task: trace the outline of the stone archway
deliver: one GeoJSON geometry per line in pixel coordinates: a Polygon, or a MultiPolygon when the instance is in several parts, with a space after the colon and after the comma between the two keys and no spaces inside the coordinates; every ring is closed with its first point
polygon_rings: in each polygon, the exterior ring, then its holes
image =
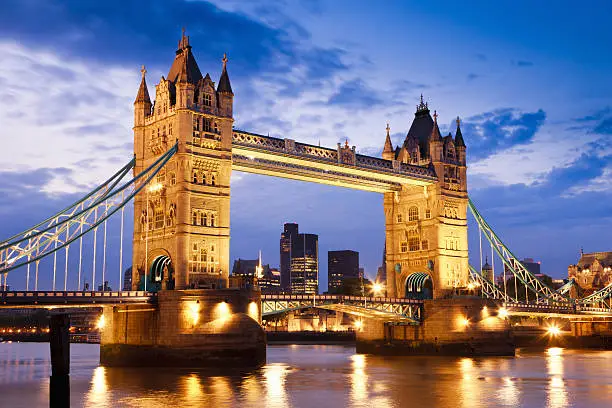
{"type": "Polygon", "coordinates": [[[416,272],[411,274],[406,278],[405,287],[405,297],[412,299],[433,299],[433,281],[428,273],[422,272],[416,272]]]}

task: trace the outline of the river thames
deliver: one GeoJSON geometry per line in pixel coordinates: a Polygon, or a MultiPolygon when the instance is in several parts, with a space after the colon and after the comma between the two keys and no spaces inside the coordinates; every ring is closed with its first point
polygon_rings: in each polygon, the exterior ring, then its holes
{"type": "MultiPolygon", "coordinates": [[[[250,372],[231,372],[166,369],[130,369],[98,367],[99,349],[97,345],[71,344],[71,401],[73,407],[291,407],[534,407],[612,407],[612,351],[576,351],[554,348],[539,352],[518,351],[516,358],[381,357],[355,354],[353,347],[341,346],[289,345],[268,346],[267,366],[250,372]]],[[[50,365],[49,360],[49,345],[45,343],[1,343],[0,348],[0,407],[48,407],[50,365]]]]}

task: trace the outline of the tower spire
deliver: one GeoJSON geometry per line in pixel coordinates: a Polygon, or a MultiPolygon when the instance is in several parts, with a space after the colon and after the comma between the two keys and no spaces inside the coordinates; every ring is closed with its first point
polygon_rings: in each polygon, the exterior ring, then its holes
{"type": "Polygon", "coordinates": [[[222,72],[217,90],[217,92],[224,92],[229,93],[233,95],[233,93],[231,85],[227,71],[227,65],[228,59],[226,53],[224,53],[222,60],[223,67],[222,72]]]}
{"type": "Polygon", "coordinates": [[[149,95],[145,77],[147,71],[144,65],[142,65],[141,68],[141,81],[140,85],[135,102],[134,101],[135,104],[141,102],[148,103],[150,106],[151,102],[150,97],[149,95]]]}
{"type": "Polygon", "coordinates": [[[455,145],[458,147],[466,147],[462,134],[460,126],[461,121],[459,117],[460,116],[457,116],[456,121],[457,126],[456,130],[455,141],[455,145]]]}
{"type": "Polygon", "coordinates": [[[386,137],[383,152],[383,158],[386,158],[386,154],[393,154],[393,148],[390,136],[390,128],[389,123],[387,123],[386,130],[386,137]]]}

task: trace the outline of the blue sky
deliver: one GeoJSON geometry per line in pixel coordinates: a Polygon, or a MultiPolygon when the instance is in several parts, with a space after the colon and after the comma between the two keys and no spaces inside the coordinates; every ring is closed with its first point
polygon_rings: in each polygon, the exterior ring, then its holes
{"type": "MultiPolygon", "coordinates": [[[[44,218],[106,177],[132,157],[132,103],[138,87],[141,63],[147,65],[149,90],[169,69],[182,25],[186,27],[201,70],[219,78],[222,53],[229,53],[229,72],[235,94],[236,128],[328,146],[347,139],[363,154],[379,155],[384,141],[384,128],[389,121],[394,142],[400,143],[409,128],[420,93],[440,115],[439,122],[448,130],[457,114],[464,119],[463,133],[468,149],[470,195],[493,227],[518,256],[541,259],[543,271],[557,277],[565,276],[568,264],[576,262],[581,246],[586,251],[612,250],[610,203],[612,188],[612,55],[609,51],[612,35],[608,27],[612,3],[598,0],[576,6],[574,2],[483,1],[465,2],[373,1],[142,1],[108,1],[4,0],[0,20],[0,134],[3,144],[0,168],[0,235],[8,236],[44,218]]],[[[261,248],[265,262],[278,265],[278,241],[283,222],[299,222],[301,231],[320,234],[321,283],[326,284],[327,249],[357,249],[368,274],[372,277],[380,262],[383,243],[382,197],[374,194],[234,172],[232,183],[232,257],[254,258],[261,248]]]]}

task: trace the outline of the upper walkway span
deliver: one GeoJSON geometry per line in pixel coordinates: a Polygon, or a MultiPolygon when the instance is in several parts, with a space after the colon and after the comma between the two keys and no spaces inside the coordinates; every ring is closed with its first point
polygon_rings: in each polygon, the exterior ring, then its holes
{"type": "Polygon", "coordinates": [[[357,154],[354,147],[338,145],[337,150],[297,142],[291,139],[282,139],[234,130],[232,140],[232,169],[257,174],[269,175],[381,193],[401,190],[402,184],[419,185],[428,185],[436,180],[435,172],[429,167],[406,164],[396,160],[389,160],[357,154]]]}

